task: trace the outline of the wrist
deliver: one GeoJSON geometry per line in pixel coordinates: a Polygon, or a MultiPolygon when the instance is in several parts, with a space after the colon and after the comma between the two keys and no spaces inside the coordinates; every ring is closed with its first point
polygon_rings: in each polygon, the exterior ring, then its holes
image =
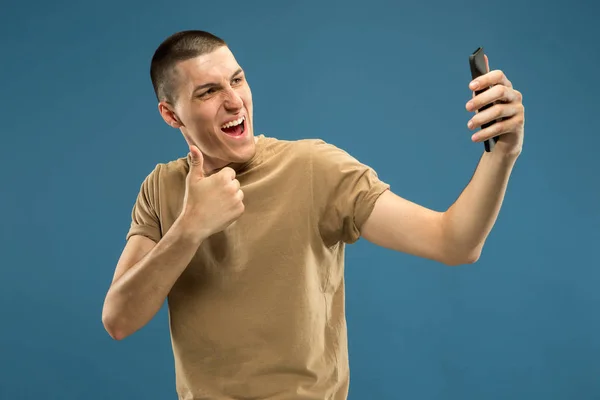
{"type": "Polygon", "coordinates": [[[513,167],[519,157],[521,152],[516,150],[506,151],[499,146],[495,146],[491,152],[484,152],[484,159],[488,162],[494,164],[499,167],[513,167]]]}
{"type": "Polygon", "coordinates": [[[490,154],[499,162],[506,163],[512,163],[516,162],[522,151],[522,144],[513,144],[498,142],[491,152],[490,154]]]}
{"type": "Polygon", "coordinates": [[[195,219],[191,218],[186,214],[182,212],[173,224],[172,228],[177,232],[177,236],[181,239],[185,241],[191,242],[198,245],[206,239],[210,235],[197,223],[196,223],[195,219]]]}

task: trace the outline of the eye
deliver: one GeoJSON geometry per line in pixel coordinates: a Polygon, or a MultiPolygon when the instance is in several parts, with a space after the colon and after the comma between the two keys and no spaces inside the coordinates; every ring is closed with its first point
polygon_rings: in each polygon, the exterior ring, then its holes
{"type": "Polygon", "coordinates": [[[234,85],[239,84],[241,83],[243,79],[240,77],[236,78],[234,78],[232,82],[234,85]]]}
{"type": "Polygon", "coordinates": [[[211,88],[206,91],[198,95],[199,98],[202,98],[212,94],[216,91],[214,88],[211,88]]]}

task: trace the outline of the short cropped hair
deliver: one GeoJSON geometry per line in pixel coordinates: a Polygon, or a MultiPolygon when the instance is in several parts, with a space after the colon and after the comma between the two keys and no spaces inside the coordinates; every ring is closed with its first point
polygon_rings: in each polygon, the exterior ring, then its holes
{"type": "Polygon", "coordinates": [[[227,44],[224,40],[208,32],[199,30],[188,30],[175,33],[164,40],[155,51],[151,61],[150,74],[155,94],[159,102],[164,101],[174,105],[177,100],[176,91],[175,67],[180,62],[209,53],[227,44]]]}

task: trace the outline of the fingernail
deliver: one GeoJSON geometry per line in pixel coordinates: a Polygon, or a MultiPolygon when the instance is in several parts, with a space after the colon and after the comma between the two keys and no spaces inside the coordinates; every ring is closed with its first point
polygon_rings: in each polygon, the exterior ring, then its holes
{"type": "Polygon", "coordinates": [[[477,81],[472,81],[470,84],[470,88],[473,89],[477,89],[479,86],[479,82],[477,81]]]}
{"type": "Polygon", "coordinates": [[[470,120],[467,125],[469,129],[472,129],[473,127],[473,122],[470,120]]]}
{"type": "Polygon", "coordinates": [[[467,109],[470,110],[471,110],[473,106],[473,102],[471,101],[469,101],[466,105],[467,109]]]}

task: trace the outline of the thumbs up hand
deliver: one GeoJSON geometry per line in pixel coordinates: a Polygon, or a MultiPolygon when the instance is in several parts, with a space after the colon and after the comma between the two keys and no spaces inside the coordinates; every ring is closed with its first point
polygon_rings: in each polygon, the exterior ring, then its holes
{"type": "Polygon", "coordinates": [[[204,159],[202,154],[197,147],[192,145],[190,148],[190,158],[191,160],[189,174],[192,178],[201,179],[205,177],[203,169],[204,159]]]}
{"type": "Polygon", "coordinates": [[[180,217],[186,225],[204,239],[225,229],[238,219],[244,213],[243,194],[234,170],[228,167],[209,177],[205,176],[203,169],[204,159],[202,154],[196,146],[190,146],[190,154],[191,158],[190,169],[186,178],[186,186],[183,209],[180,217]]]}

